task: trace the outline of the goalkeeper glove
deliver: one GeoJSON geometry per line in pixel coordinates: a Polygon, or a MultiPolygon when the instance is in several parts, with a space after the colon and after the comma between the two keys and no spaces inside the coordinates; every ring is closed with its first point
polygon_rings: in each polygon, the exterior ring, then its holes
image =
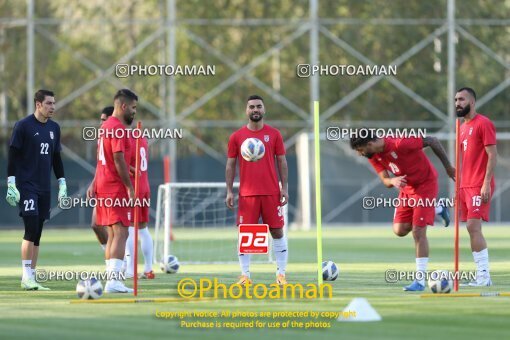
{"type": "Polygon", "coordinates": [[[15,178],[14,176],[9,176],[8,179],[8,185],[6,199],[8,203],[12,206],[16,206],[20,199],[20,194],[17,188],[16,189],[15,178]]]}
{"type": "Polygon", "coordinates": [[[59,187],[58,197],[59,203],[61,199],[67,197],[67,189],[65,177],[64,179],[63,177],[58,179],[59,187]]]}

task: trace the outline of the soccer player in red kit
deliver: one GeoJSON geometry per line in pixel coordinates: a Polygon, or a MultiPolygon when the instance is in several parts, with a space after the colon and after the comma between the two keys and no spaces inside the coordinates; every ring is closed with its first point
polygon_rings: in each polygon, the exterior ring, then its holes
{"type": "Polygon", "coordinates": [[[448,209],[443,206],[436,207],[429,203],[436,199],[438,192],[437,172],[434,167],[422,149],[429,146],[442,162],[448,175],[454,180],[455,170],[450,164],[445,152],[439,141],[435,137],[415,138],[378,138],[372,130],[361,131],[360,129],[357,136],[350,138],[351,148],[357,151],[361,155],[367,157],[385,186],[399,188],[399,205],[395,210],[393,225],[393,230],[396,235],[402,237],[412,232],[415,243],[416,253],[416,272],[420,273],[412,283],[404,288],[405,291],[423,291],[425,287],[425,278],[429,257],[429,248],[426,234],[427,226],[434,224],[435,214],[440,214],[446,219],[448,209]],[[419,204],[407,204],[414,201],[419,204]],[[395,176],[390,178],[389,172],[395,176]]]}
{"type": "MultiPolygon", "coordinates": [[[[102,226],[96,224],[96,211],[95,206],[92,211],[91,222],[91,227],[96,235],[97,238],[104,252],[106,248],[107,240],[108,236],[106,228],[102,226]]],[[[109,107],[104,107],[101,113],[100,118],[101,122],[106,121],[108,117],[109,117],[113,114],[114,106],[107,106],[109,107]]],[[[87,195],[89,198],[95,187],[93,179],[87,190],[87,195]]]]}
{"type": "MultiPolygon", "coordinates": [[[[139,235],[141,243],[141,249],[144,256],[144,273],[140,275],[140,278],[149,279],[154,279],[155,275],[152,269],[153,255],[153,241],[148,229],[149,215],[149,207],[146,203],[150,198],[150,189],[148,175],[148,142],[145,137],[141,137],[139,145],[139,165],[140,169],[139,190],[139,197],[139,235]]],[[[132,253],[134,255],[134,227],[129,227],[129,236],[126,243],[126,278],[133,277],[134,273],[134,265],[132,253]]],[[[134,188],[136,160],[136,138],[131,138],[131,146],[132,154],[130,166],[131,170],[130,175],[131,182],[134,188]]],[[[132,215],[134,217],[134,210],[132,215]]]]}
{"type": "MultiPolygon", "coordinates": [[[[237,224],[257,224],[261,215],[264,223],[268,224],[273,240],[273,245],[277,266],[277,284],[282,285],[287,283],[285,273],[288,257],[288,250],[287,239],[283,232],[284,221],[282,206],[288,203],[288,191],[287,186],[288,170],[283,139],[278,130],[264,123],[265,109],[263,99],[257,95],[252,95],[247,99],[246,114],[249,122],[230,136],[228,144],[228,155],[226,169],[226,181],[227,189],[226,204],[228,208],[234,209],[234,201],[233,186],[236,170],[236,163],[239,158],[240,179],[239,200],[238,207],[237,224]],[[248,138],[256,138],[263,142],[265,147],[265,156],[256,162],[249,162],[242,158],[240,150],[242,143],[248,138]],[[275,159],[282,187],[280,188],[276,171],[275,159]]],[[[239,260],[242,272],[238,284],[252,283],[249,268],[251,254],[239,254],[239,260]]]]}
{"type": "Polygon", "coordinates": [[[469,283],[469,286],[492,286],[489,269],[489,258],[487,244],[481,229],[481,220],[489,221],[490,201],[494,190],[495,184],[493,176],[497,158],[496,133],[494,124],[485,116],[476,112],[475,104],[477,95],[473,89],[466,87],[458,90],[455,96],[456,113],[458,117],[464,117],[464,122],[460,128],[459,146],[461,159],[460,188],[459,197],[460,221],[467,222],[467,227],[470,237],[472,253],[477,267],[476,280],[469,283]]]}
{"type": "Polygon", "coordinates": [[[107,270],[112,274],[105,286],[105,293],[128,293],[134,290],[127,288],[120,279],[120,273],[122,268],[126,242],[128,235],[128,230],[132,216],[129,200],[134,198],[134,190],[129,177],[129,165],[131,161],[131,142],[126,129],[132,122],[136,113],[136,108],[138,97],[131,90],[123,89],[118,91],[114,97],[114,113],[101,125],[95,180],[95,194],[99,200],[96,209],[96,219],[98,225],[107,226],[108,240],[105,252],[105,258],[107,262],[107,270]]]}

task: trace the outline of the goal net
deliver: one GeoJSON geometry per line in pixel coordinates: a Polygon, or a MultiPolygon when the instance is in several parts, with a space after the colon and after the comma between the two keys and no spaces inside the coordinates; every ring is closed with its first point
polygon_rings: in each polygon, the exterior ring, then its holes
{"type": "MultiPolygon", "coordinates": [[[[236,225],[236,217],[237,211],[232,211],[225,206],[226,184],[222,183],[168,183],[160,185],[158,189],[155,230],[154,236],[155,248],[154,262],[158,262],[170,255],[176,255],[181,263],[234,263],[238,261],[237,252],[237,241],[238,237],[236,225]]],[[[257,255],[252,257],[252,262],[272,262],[272,250],[270,249],[267,255],[257,255]]],[[[240,184],[234,183],[235,208],[237,209],[238,188],[240,184]]],[[[287,222],[287,210],[284,209],[284,217],[287,222]]],[[[270,236],[270,248],[272,240],[270,236]]]]}

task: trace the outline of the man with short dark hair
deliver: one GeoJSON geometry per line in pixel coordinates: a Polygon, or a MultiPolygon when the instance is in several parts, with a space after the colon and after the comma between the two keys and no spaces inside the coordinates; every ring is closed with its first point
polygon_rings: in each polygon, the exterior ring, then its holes
{"type": "Polygon", "coordinates": [[[467,227],[470,237],[472,253],[477,269],[475,281],[469,283],[470,286],[492,286],[491,276],[490,278],[488,247],[482,232],[481,220],[489,221],[490,207],[490,201],[495,188],[494,173],[497,159],[496,134],[495,126],[490,119],[476,111],[476,92],[471,88],[465,87],[458,90],[455,96],[456,114],[465,120],[460,128],[459,145],[462,168],[461,173],[459,197],[460,221],[467,222],[467,227]]]}
{"type": "MultiPolygon", "coordinates": [[[[276,284],[283,285],[287,283],[285,273],[288,257],[288,249],[287,238],[284,234],[284,228],[283,206],[288,203],[288,170],[283,139],[279,130],[264,123],[265,109],[263,99],[257,95],[253,95],[248,98],[246,106],[247,125],[234,132],[229,138],[226,171],[226,183],[227,189],[226,204],[228,208],[234,209],[234,203],[233,184],[235,176],[237,159],[239,161],[240,181],[237,224],[257,224],[261,216],[264,223],[269,225],[269,229],[273,240],[273,248],[277,265],[276,284]],[[241,157],[241,146],[247,138],[257,138],[264,144],[265,152],[263,158],[255,162],[250,162],[241,157]],[[281,185],[280,189],[277,174],[275,170],[277,164],[281,185]]],[[[241,274],[238,283],[243,285],[252,283],[249,270],[250,262],[250,254],[238,254],[241,268],[241,274]]]]}
{"type": "Polygon", "coordinates": [[[110,277],[105,286],[105,293],[128,293],[134,290],[127,288],[121,280],[120,273],[122,269],[126,242],[128,235],[128,228],[131,222],[131,206],[124,203],[134,199],[134,190],[129,177],[129,166],[131,158],[131,144],[126,128],[130,126],[135,116],[138,98],[133,92],[127,89],[121,89],[114,95],[114,113],[102,124],[98,145],[96,173],[94,183],[94,190],[88,196],[98,196],[98,203],[96,207],[96,214],[97,224],[107,227],[108,239],[105,251],[105,259],[110,277]],[[121,204],[111,206],[106,202],[117,202],[121,204]]]}
{"type": "Polygon", "coordinates": [[[440,214],[449,221],[448,211],[446,207],[436,207],[430,205],[419,204],[414,206],[406,202],[429,202],[436,198],[438,191],[437,173],[434,167],[422,149],[429,146],[442,162],[449,177],[454,179],[455,171],[451,165],[442,146],[435,137],[415,138],[378,138],[372,130],[366,130],[356,135],[365,137],[351,137],[350,142],[351,148],[357,151],[359,155],[366,157],[374,168],[382,182],[387,188],[396,187],[399,191],[399,199],[400,205],[396,207],[393,222],[393,231],[397,236],[402,237],[412,233],[415,242],[416,264],[416,272],[420,273],[412,283],[404,288],[405,291],[423,291],[425,287],[425,274],[427,270],[429,255],[429,249],[426,231],[428,225],[434,225],[434,214],[440,214]],[[394,174],[392,178],[389,173],[394,174]]]}
{"type": "Polygon", "coordinates": [[[107,120],[109,116],[110,117],[113,114],[114,108],[113,106],[106,106],[108,107],[104,107],[102,111],[100,116],[100,120],[103,122],[107,120]]]}
{"type": "Polygon", "coordinates": [[[8,178],[8,189],[6,199],[9,204],[13,206],[19,205],[20,215],[24,220],[25,231],[21,248],[21,253],[23,272],[21,283],[21,288],[28,290],[50,290],[35,281],[34,274],[38,258],[40,242],[44,221],[49,219],[51,196],[51,173],[52,167],[59,184],[58,200],[68,196],[63,165],[61,157],[60,128],[58,124],[51,120],[55,110],[55,103],[54,92],[47,90],[39,90],[34,95],[35,112],[15,124],[10,141],[7,172],[8,178]]]}
{"type": "MultiPolygon", "coordinates": [[[[94,207],[92,212],[91,221],[91,227],[96,235],[97,238],[103,250],[105,251],[108,238],[107,229],[103,226],[96,224],[96,208],[94,207]]],[[[113,114],[114,108],[113,106],[108,106],[103,108],[100,117],[101,122],[105,121],[113,114]]],[[[94,184],[94,179],[89,187],[87,193],[87,197],[93,192],[94,184]]]]}

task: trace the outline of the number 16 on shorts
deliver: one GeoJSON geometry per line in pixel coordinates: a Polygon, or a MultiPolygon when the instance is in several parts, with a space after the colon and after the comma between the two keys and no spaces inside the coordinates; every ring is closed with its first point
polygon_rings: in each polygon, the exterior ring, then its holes
{"type": "Polygon", "coordinates": [[[238,239],[238,250],[239,254],[268,254],[268,243],[269,226],[266,224],[240,224],[238,230],[239,230],[238,239]]]}

